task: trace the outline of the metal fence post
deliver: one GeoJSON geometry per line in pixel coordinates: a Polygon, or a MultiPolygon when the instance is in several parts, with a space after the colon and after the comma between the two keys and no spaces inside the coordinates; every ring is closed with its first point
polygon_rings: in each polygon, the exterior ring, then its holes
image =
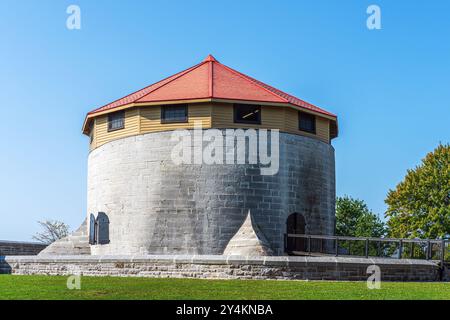
{"type": "Polygon", "coordinates": [[[379,241],[377,241],[377,257],[380,257],[381,255],[381,242],[379,241]]]}
{"type": "Polygon", "coordinates": [[[400,238],[399,242],[399,246],[398,259],[401,259],[402,257],[403,246],[403,242],[400,238]]]}
{"type": "Polygon", "coordinates": [[[442,269],[444,267],[445,259],[446,243],[447,242],[443,239],[442,238],[441,249],[441,265],[442,269]]]}
{"type": "Polygon", "coordinates": [[[367,259],[369,256],[369,240],[367,237],[365,244],[365,255],[367,259]]]}
{"type": "Polygon", "coordinates": [[[308,252],[311,253],[311,236],[308,236],[308,252]]]}
{"type": "Polygon", "coordinates": [[[336,258],[339,254],[339,248],[338,239],[336,236],[335,243],[335,252],[336,258]]]}
{"type": "Polygon", "coordinates": [[[426,260],[430,260],[430,259],[432,256],[431,243],[429,239],[427,242],[426,256],[426,260]]]}

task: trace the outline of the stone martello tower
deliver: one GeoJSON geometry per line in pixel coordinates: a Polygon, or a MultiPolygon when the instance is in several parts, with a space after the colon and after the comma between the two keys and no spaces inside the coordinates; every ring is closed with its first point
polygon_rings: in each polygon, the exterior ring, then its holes
{"type": "MultiPolygon", "coordinates": [[[[337,120],[335,115],[223,65],[210,55],[205,60],[194,66],[102,107],[88,113],[82,131],[90,137],[90,152],[88,162],[88,193],[86,233],[91,236],[91,254],[223,254],[227,246],[244,223],[248,228],[250,222],[258,231],[271,254],[284,255],[284,233],[334,234],[335,221],[335,175],[334,150],[330,141],[337,136],[337,120]],[[173,138],[174,129],[183,129],[190,134],[199,124],[204,132],[213,129],[224,134],[233,129],[252,130],[258,137],[268,129],[279,129],[279,168],[274,175],[262,175],[263,165],[258,163],[212,163],[174,163],[173,151],[177,143],[173,138]]],[[[254,152],[246,145],[246,159],[254,152]]],[[[250,143],[250,134],[243,139],[250,143]]],[[[192,145],[192,153],[199,151],[192,145]]],[[[234,141],[234,149],[240,143],[234,141]]]]}

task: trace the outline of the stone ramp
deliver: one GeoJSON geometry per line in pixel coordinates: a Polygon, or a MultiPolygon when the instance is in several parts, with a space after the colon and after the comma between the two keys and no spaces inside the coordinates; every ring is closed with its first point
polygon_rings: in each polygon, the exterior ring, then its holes
{"type": "Polygon", "coordinates": [[[87,231],[87,219],[85,219],[81,226],[74,232],[68,236],[59,240],[58,240],[51,244],[45,249],[39,253],[39,256],[72,255],[90,255],[91,253],[87,231]]]}

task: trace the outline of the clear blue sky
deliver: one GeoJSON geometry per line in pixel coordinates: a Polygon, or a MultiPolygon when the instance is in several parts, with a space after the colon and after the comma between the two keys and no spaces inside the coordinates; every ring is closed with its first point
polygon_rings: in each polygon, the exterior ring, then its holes
{"type": "Polygon", "coordinates": [[[409,168],[413,167],[440,142],[450,142],[450,1],[364,1],[319,1],[137,1],[45,0],[37,1],[1,0],[0,5],[0,96],[3,122],[0,126],[0,143],[3,155],[0,159],[1,176],[0,239],[27,240],[39,229],[36,220],[47,218],[63,220],[75,229],[85,217],[86,195],[86,167],[89,139],[81,134],[81,126],[86,112],[199,62],[210,52],[223,63],[335,113],[339,115],[340,135],[333,143],[336,151],[337,195],[347,194],[365,200],[373,211],[383,215],[385,208],[384,201],[388,188],[394,188],[409,168]],[[382,30],[370,31],[366,28],[366,9],[371,4],[380,5],[382,12],[382,30]],[[66,9],[72,3],[81,7],[82,30],[72,32],[66,28],[66,9]]]}

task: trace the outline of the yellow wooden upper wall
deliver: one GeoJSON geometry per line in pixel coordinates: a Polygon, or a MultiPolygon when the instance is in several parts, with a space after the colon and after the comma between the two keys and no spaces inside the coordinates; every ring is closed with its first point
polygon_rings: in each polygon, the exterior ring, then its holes
{"type": "Polygon", "coordinates": [[[93,130],[93,134],[91,145],[91,150],[113,140],[125,137],[153,132],[181,129],[193,129],[195,122],[201,122],[203,128],[250,128],[279,129],[280,131],[312,137],[330,144],[330,120],[316,115],[316,135],[298,130],[298,111],[292,108],[279,106],[261,106],[261,125],[254,125],[234,123],[233,108],[233,104],[207,102],[207,103],[188,104],[188,122],[184,123],[161,123],[161,106],[146,106],[136,107],[125,110],[125,125],[123,129],[108,132],[108,115],[102,115],[95,118],[92,126],[93,130]]]}
{"type": "Polygon", "coordinates": [[[141,129],[141,133],[147,133],[152,132],[172,130],[179,129],[193,129],[195,122],[200,122],[203,128],[211,128],[211,103],[205,103],[203,104],[192,104],[188,105],[188,123],[161,123],[161,107],[157,106],[141,107],[140,110],[141,120],[140,118],[141,129]]]}
{"type": "Polygon", "coordinates": [[[140,117],[138,108],[134,108],[125,111],[125,122],[124,129],[117,130],[113,131],[108,131],[108,115],[98,116],[100,117],[95,118],[94,127],[94,131],[93,144],[91,145],[91,149],[94,149],[106,143],[116,139],[139,134],[140,132],[139,125],[139,121],[140,117]]]}
{"type": "Polygon", "coordinates": [[[253,128],[278,129],[283,132],[291,133],[313,137],[328,143],[330,142],[329,127],[330,124],[328,119],[320,117],[316,117],[316,135],[298,130],[298,111],[292,108],[276,106],[261,106],[261,125],[255,125],[236,123],[234,121],[234,111],[232,105],[224,103],[217,103],[213,105],[212,118],[212,127],[217,128],[253,128]]]}

